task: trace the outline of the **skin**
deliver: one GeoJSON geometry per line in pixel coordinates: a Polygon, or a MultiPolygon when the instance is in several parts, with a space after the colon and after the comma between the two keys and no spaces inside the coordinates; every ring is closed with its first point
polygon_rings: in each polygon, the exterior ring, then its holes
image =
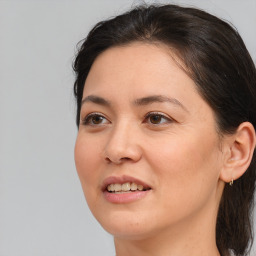
{"type": "Polygon", "coordinates": [[[82,104],[81,113],[81,122],[78,133],[75,149],[75,160],[78,173],[87,202],[92,212],[103,228],[114,236],[117,256],[131,255],[178,256],[198,256],[203,255],[214,256],[219,255],[216,245],[215,236],[216,219],[218,207],[224,186],[224,182],[222,177],[231,178],[221,174],[226,164],[226,159],[231,156],[225,137],[220,140],[213,111],[197,92],[195,84],[176,63],[165,46],[159,46],[142,43],[133,43],[123,47],[114,47],[103,52],[95,61],[86,80],[82,99],[92,95],[102,98],[109,102],[110,106],[87,100],[82,104]],[[104,198],[101,187],[103,180],[110,176],[121,176],[127,175],[137,178],[150,185],[151,189],[145,197],[130,203],[120,204],[110,203],[104,198]],[[171,102],[156,102],[138,105],[134,104],[136,100],[153,95],[162,95],[172,99],[171,102]],[[86,124],[83,120],[91,113],[97,113],[101,115],[100,119],[89,119],[86,124]],[[152,112],[151,118],[145,117],[152,112]]]}

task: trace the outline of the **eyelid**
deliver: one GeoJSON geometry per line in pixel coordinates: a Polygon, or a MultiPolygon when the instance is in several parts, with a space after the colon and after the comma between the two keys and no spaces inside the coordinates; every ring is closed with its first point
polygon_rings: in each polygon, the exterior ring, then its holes
{"type": "MultiPolygon", "coordinates": [[[[167,120],[167,122],[164,122],[164,125],[166,123],[170,123],[175,122],[175,120],[167,115],[161,112],[153,111],[154,112],[150,112],[145,115],[144,120],[148,118],[153,115],[158,115],[167,120]]],[[[163,123],[162,123],[160,124],[155,124],[151,123],[151,125],[157,126],[158,125],[163,125],[163,123]]]]}
{"type": "Polygon", "coordinates": [[[89,119],[95,116],[102,117],[108,121],[110,124],[110,122],[107,117],[103,114],[99,112],[92,112],[86,115],[84,116],[86,117],[81,118],[80,123],[83,125],[98,126],[103,125],[101,124],[91,124],[89,123],[89,119]]]}

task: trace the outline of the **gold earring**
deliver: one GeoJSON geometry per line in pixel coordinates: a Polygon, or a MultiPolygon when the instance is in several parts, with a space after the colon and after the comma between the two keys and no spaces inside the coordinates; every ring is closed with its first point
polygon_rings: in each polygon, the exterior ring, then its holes
{"type": "Polygon", "coordinates": [[[233,184],[233,177],[232,179],[229,183],[230,186],[234,185],[233,184]]]}

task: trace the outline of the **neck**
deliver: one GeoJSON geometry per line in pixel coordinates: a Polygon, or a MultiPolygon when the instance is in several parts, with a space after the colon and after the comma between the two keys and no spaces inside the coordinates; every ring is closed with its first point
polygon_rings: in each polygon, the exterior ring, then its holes
{"type": "Polygon", "coordinates": [[[217,211],[215,208],[216,215],[198,214],[194,217],[190,217],[187,221],[186,220],[171,227],[167,227],[159,232],[145,236],[137,237],[136,239],[119,237],[115,237],[116,256],[131,256],[129,255],[138,256],[192,256],[220,256],[219,252],[216,245],[215,230],[217,211]]]}
{"type": "MultiPolygon", "coordinates": [[[[206,241],[205,237],[209,237],[209,233],[205,234],[200,234],[201,239],[194,235],[187,233],[181,235],[178,231],[175,235],[162,234],[166,236],[149,237],[142,239],[134,240],[115,238],[116,256],[131,256],[129,255],[138,256],[195,256],[220,256],[215,242],[206,241]]],[[[211,239],[214,241],[216,239],[211,239]]]]}

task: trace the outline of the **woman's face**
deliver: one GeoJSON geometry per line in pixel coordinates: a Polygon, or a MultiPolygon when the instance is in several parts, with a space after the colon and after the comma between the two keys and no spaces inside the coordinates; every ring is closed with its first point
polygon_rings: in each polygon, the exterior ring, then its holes
{"type": "Polygon", "coordinates": [[[81,112],[81,120],[75,148],[75,160],[78,173],[86,199],[91,210],[95,217],[106,230],[117,237],[144,237],[156,234],[165,230],[181,229],[196,224],[215,222],[221,191],[219,176],[222,165],[222,154],[213,111],[197,92],[194,82],[179,67],[165,47],[139,43],[133,43],[127,46],[111,48],[102,53],[95,61],[85,82],[81,112]]]}

